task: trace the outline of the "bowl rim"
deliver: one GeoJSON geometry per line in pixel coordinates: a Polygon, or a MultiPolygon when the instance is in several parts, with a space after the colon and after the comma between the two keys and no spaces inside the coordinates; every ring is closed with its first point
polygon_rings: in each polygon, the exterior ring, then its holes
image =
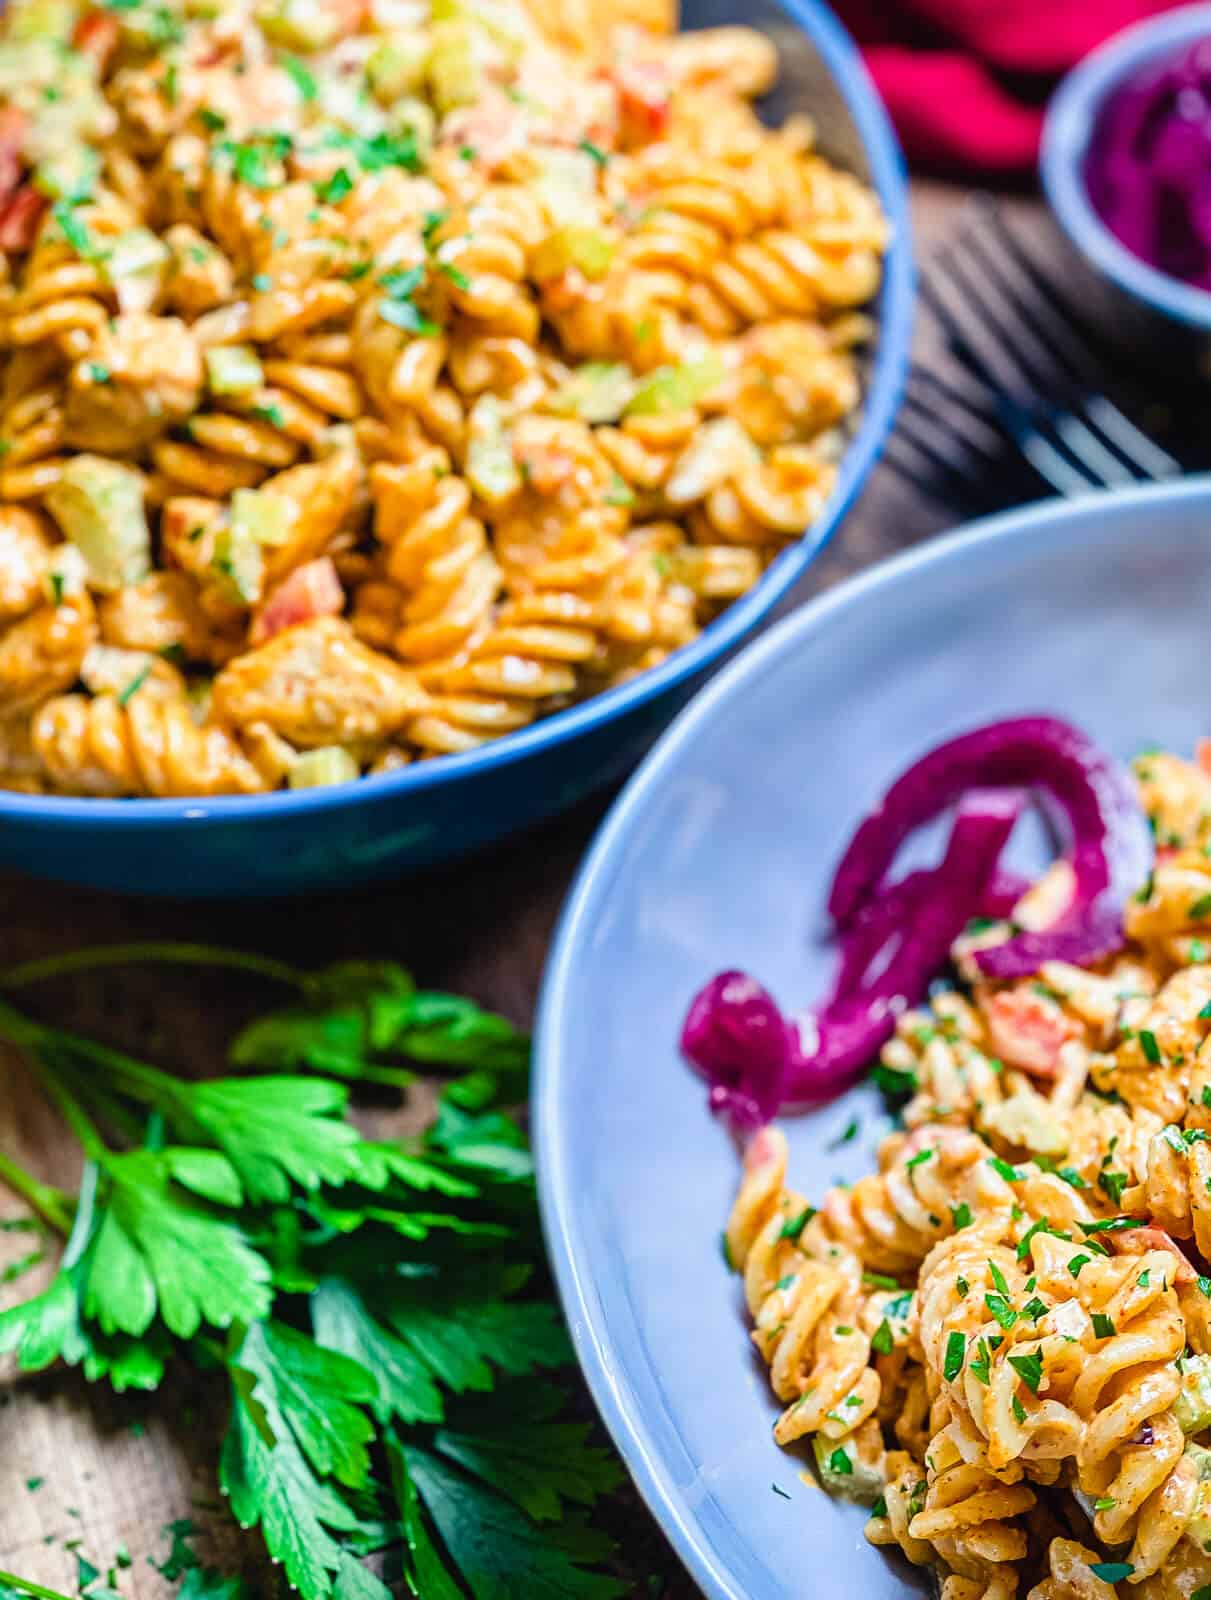
{"type": "Polygon", "coordinates": [[[1095,127],[1107,97],[1151,59],[1201,37],[1211,38],[1211,5],[1200,2],[1132,24],[1093,51],[1063,79],[1047,107],[1040,143],[1039,170],[1045,194],[1056,218],[1074,246],[1126,293],[1188,326],[1211,330],[1211,292],[1185,283],[1144,262],[1121,243],[1092,206],[1084,176],[1084,163],[1095,127]]]}
{"type": "Polygon", "coordinates": [[[472,780],[588,734],[644,706],[705,669],[747,635],[815,559],[841,523],[887,439],[906,378],[911,335],[914,281],[906,167],[896,135],[854,43],[824,0],[776,0],[792,21],[812,40],[854,122],[869,165],[869,177],[892,229],[877,306],[879,326],[870,376],[857,427],[843,455],[833,492],[809,530],[776,558],[756,585],[731,605],[693,641],[636,678],[471,751],[411,765],[395,773],[366,777],[345,785],[247,796],[113,799],[0,792],[0,823],[32,822],[69,831],[139,827],[159,829],[209,822],[251,822],[388,801],[450,783],[472,780]]]}
{"type": "Polygon", "coordinates": [[[595,1309],[594,1264],[583,1245],[574,1198],[579,1186],[558,1130],[569,1051],[564,1042],[575,1011],[569,999],[578,964],[608,908],[619,856],[632,832],[641,826],[650,795],[661,787],[684,746],[691,744],[746,684],[798,649],[804,637],[827,625],[838,611],[861,606],[868,596],[911,575],[969,556],[982,547],[1006,544],[1028,532],[1049,540],[1071,522],[1087,522],[1087,540],[1099,538],[1097,506],[1110,500],[1145,513],[1150,505],[1187,499],[1211,505],[1210,472],[1171,482],[1031,504],[974,521],[881,563],[826,592],[781,621],[717,675],[667,728],[613,803],[577,873],[556,928],[540,992],[535,1025],[531,1107],[540,1212],[546,1247],[577,1358],[599,1412],[643,1499],[708,1600],[755,1600],[737,1586],[700,1529],[692,1494],[663,1457],[647,1419],[627,1392],[626,1378],[595,1309]]]}

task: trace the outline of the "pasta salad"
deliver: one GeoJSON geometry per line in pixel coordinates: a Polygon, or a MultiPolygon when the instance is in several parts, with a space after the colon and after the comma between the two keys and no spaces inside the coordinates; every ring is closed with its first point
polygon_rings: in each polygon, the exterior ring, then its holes
{"type": "Polygon", "coordinates": [[[658,4],[558,6],[538,0],[12,0],[0,50],[0,787],[36,792],[132,797],[241,793],[333,783],[472,748],[648,668],[688,641],[810,523],[831,489],[845,422],[861,399],[855,352],[872,332],[862,308],[878,287],[886,229],[873,193],[820,156],[805,116],[769,130],[752,109],[777,72],[771,42],[744,27],[677,35],[658,4]]]}
{"type": "Polygon", "coordinates": [[[874,1075],[902,1109],[898,1127],[881,1144],[877,1172],[829,1191],[815,1208],[788,1183],[786,1138],[769,1124],[750,1138],[741,1188],[724,1237],[730,1262],[742,1275],[755,1343],[783,1409],[774,1430],[781,1445],[809,1442],[824,1487],[873,1505],[866,1537],[938,1573],[944,1600],[1075,1600],[1209,1600],[1211,1578],[1211,751],[1194,764],[1160,752],[1135,762],[1139,799],[1157,841],[1155,865],[1125,906],[1118,951],[1082,964],[1055,959],[1006,982],[979,969],[1012,939],[1054,927],[1073,890],[1073,863],[1060,860],[1001,916],[974,919],[951,949],[958,980],[936,988],[926,1004],[899,1013],[874,1075]]]}

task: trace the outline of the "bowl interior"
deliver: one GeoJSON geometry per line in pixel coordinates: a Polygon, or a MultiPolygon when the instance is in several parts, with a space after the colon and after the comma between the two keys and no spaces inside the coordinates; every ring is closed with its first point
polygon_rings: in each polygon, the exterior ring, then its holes
{"type": "Polygon", "coordinates": [[[1048,108],[1041,142],[1040,171],[1044,189],[1058,221],[1077,248],[1128,295],[1179,323],[1211,331],[1211,294],[1153,268],[1126,248],[1104,223],[1091,202],[1085,178],[1086,157],[1103,108],[1116,90],[1153,62],[1211,34],[1211,5],[1198,3],[1129,27],[1092,53],[1064,79],[1048,108]]]}
{"type": "MultiPolygon", "coordinates": [[[[869,1600],[890,1599],[925,1581],[864,1543],[862,1511],[836,1503],[799,1479],[804,1464],[772,1443],[775,1407],[749,1343],[737,1285],[720,1260],[719,1238],[738,1176],[735,1150],[707,1113],[704,1088],[679,1059],[675,1040],[689,999],[704,980],[725,966],[751,970],[792,1010],[821,992],[831,965],[822,906],[831,871],[852,827],[900,768],[947,735],[1001,715],[1048,710],[1070,718],[1122,758],[1154,743],[1187,750],[1211,721],[1204,668],[1211,603],[1211,479],[1011,514],[912,553],[816,601],[771,632],[702,693],[647,759],[610,815],[568,905],[546,981],[538,1031],[537,1136],[544,1219],[565,1305],[595,1397],[641,1488],[707,1595],[724,1600],[777,1600],[794,1593],[835,1592],[840,1579],[817,1586],[805,1574],[834,1570],[869,1600]]],[[[792,1183],[815,1202],[832,1181],[869,1172],[886,1119],[874,1091],[862,1088],[831,1107],[788,1121],[792,1183]],[[861,1130],[853,1142],[836,1142],[855,1114],[861,1130]]],[[[1042,834],[1013,838],[1019,867],[1042,865],[1042,834]]]]}

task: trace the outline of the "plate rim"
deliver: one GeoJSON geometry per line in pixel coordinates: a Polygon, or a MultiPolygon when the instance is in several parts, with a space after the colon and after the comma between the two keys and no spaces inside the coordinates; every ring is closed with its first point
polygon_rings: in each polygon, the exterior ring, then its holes
{"type": "MultiPolygon", "coordinates": [[[[748,681],[799,648],[804,637],[827,625],[831,617],[904,578],[1027,534],[1043,539],[1068,523],[1084,521],[1097,503],[1144,510],[1160,502],[1205,501],[1211,508],[1211,472],[1129,490],[1098,492],[1067,501],[1040,502],[972,521],[876,565],[807,602],[746,648],[698,693],[661,736],[611,806],[574,878],[556,925],[536,1008],[531,1106],[539,1206],[545,1244],[577,1359],[598,1411],[641,1496],[681,1560],[709,1600],[763,1600],[740,1589],[703,1536],[700,1521],[673,1476],[641,1414],[625,1399],[618,1377],[624,1370],[593,1310],[589,1265],[575,1221],[574,1180],[557,1116],[567,1057],[561,1042],[568,1018],[567,997],[580,946],[595,924],[600,899],[609,892],[618,853],[678,754],[748,681]]],[[[1094,540],[1100,535],[1094,518],[1085,537],[1094,540]]]]}

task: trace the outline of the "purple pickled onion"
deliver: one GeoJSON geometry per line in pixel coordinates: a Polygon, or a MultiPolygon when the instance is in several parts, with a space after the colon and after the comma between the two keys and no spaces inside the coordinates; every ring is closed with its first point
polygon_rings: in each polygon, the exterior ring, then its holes
{"type": "Polygon", "coordinates": [[[791,1049],[791,1030],[768,991],[746,974],[733,970],[719,974],[696,995],[683,1025],[681,1049],[709,1081],[711,1110],[728,1115],[734,1126],[752,1129],[770,1121],[782,1103],[791,1049]]]}
{"type": "Polygon", "coordinates": [[[981,916],[999,920],[1008,918],[1017,904],[1031,888],[1031,881],[1023,875],[998,866],[987,886],[977,914],[981,916]]]}
{"type": "Polygon", "coordinates": [[[769,1120],[784,1103],[825,1099],[864,1068],[893,1031],[898,1013],[919,1001],[985,892],[998,856],[1024,806],[1020,794],[979,790],[964,798],[957,813],[945,856],[936,868],[914,872],[886,892],[875,914],[866,914],[843,937],[842,971],[831,999],[800,1024],[785,1019],[770,994],[750,976],[733,970],[718,975],[695,996],[682,1029],[681,1049],[710,1082],[710,1106],[740,1129],[752,1129],[769,1120]],[[892,944],[887,964],[868,977],[868,971],[892,944]]]}
{"type": "Polygon", "coordinates": [[[954,942],[975,913],[1024,804],[1021,793],[975,789],[961,800],[943,860],[932,870],[915,874],[887,892],[894,898],[916,879],[911,920],[900,928],[898,945],[883,971],[826,1006],[815,1016],[816,1041],[810,1047],[803,1044],[792,1054],[786,1087],[788,1101],[797,1102],[820,1100],[833,1093],[863,1069],[892,1034],[898,1014],[924,998],[931,980],[945,965],[954,942]]]}
{"type": "Polygon", "coordinates": [[[938,746],[896,779],[878,807],[858,828],[835,875],[828,907],[843,930],[864,904],[881,892],[883,876],[906,837],[974,785],[1028,787],[1043,790],[1058,809],[1071,836],[1069,856],[1074,875],[1074,896],[1064,916],[1046,934],[1022,935],[975,954],[976,963],[987,976],[1009,979],[1033,972],[1047,959],[1092,960],[1107,954],[1107,930],[1117,912],[1121,929],[1111,950],[1122,944],[1121,912],[1127,898],[1146,877],[1152,854],[1151,838],[1128,775],[1079,731],[1059,719],[1038,715],[989,724],[938,746]],[[1062,936],[1064,955],[1050,954],[1048,942],[1062,936]]]}
{"type": "Polygon", "coordinates": [[[1211,287],[1211,52],[1205,39],[1150,65],[1111,96],[1099,114],[1085,164],[1085,179],[1091,203],[1112,233],[1135,255],[1157,269],[1207,290],[1211,287]]]}

